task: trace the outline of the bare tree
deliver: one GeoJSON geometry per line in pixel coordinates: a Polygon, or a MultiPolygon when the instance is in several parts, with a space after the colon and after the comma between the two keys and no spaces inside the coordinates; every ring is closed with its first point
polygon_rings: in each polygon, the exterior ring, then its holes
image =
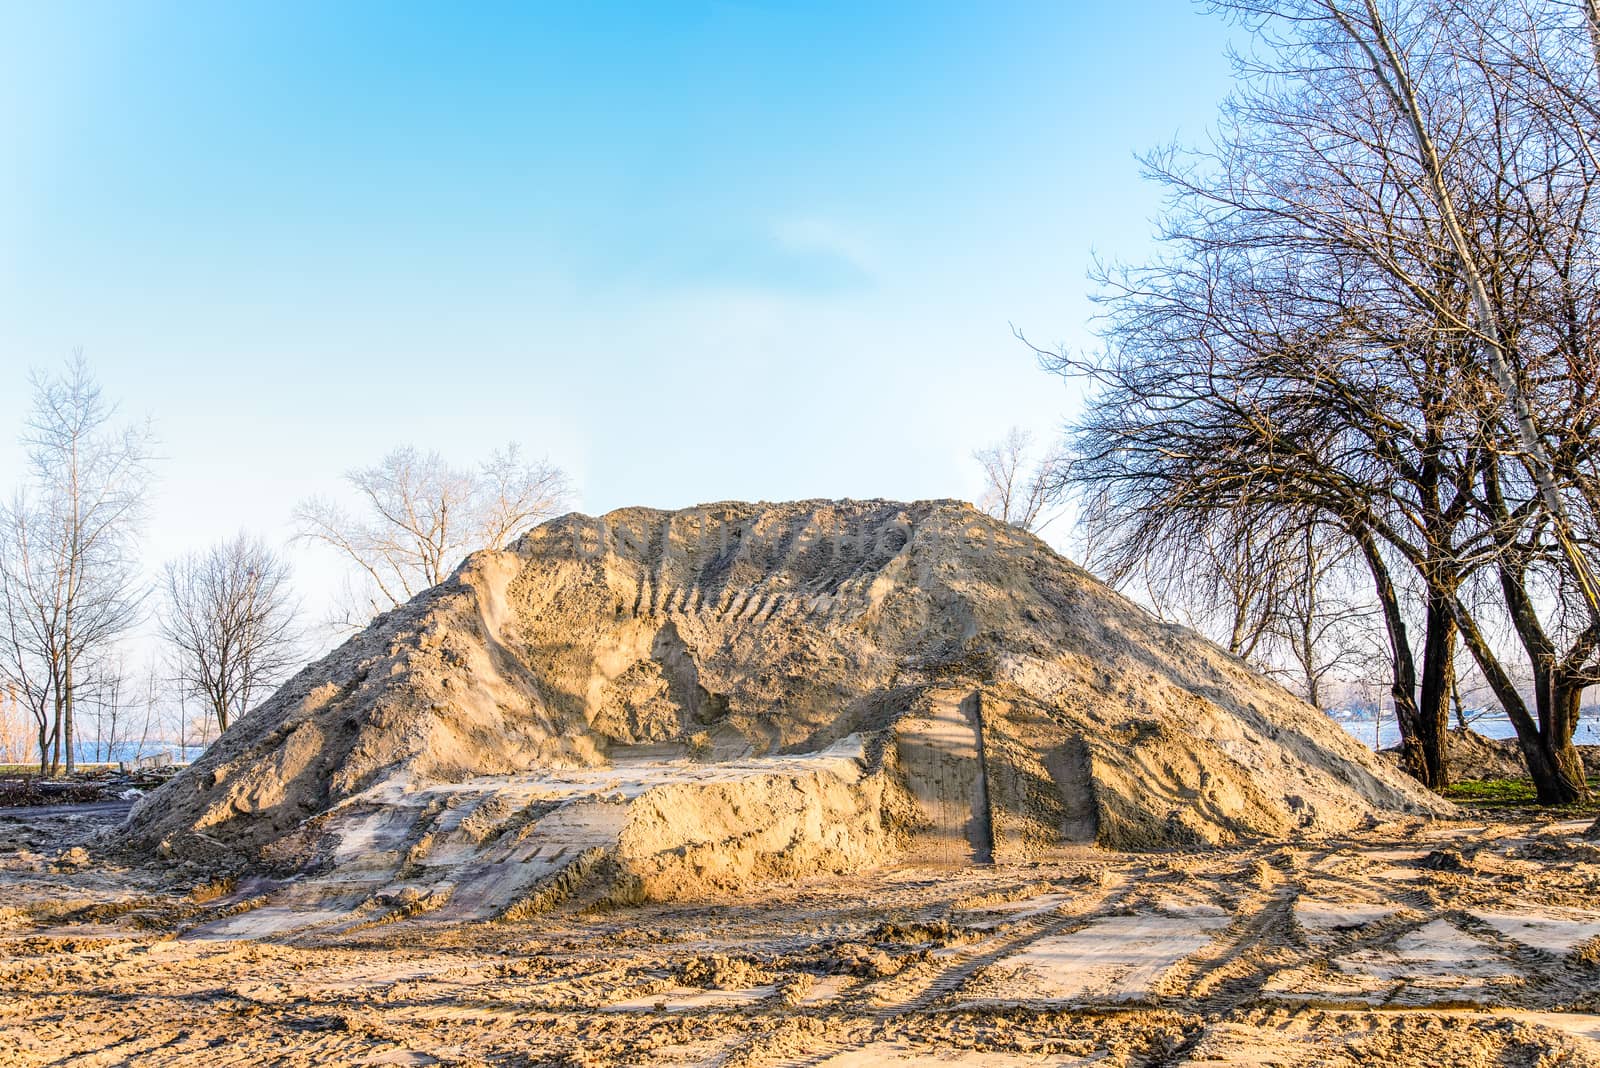
{"type": "Polygon", "coordinates": [[[398,606],[425,589],[440,583],[466,554],[479,549],[503,547],[519,530],[557,513],[571,494],[565,472],[541,460],[527,460],[513,443],[476,468],[453,467],[436,452],[421,453],[409,446],[394,449],[373,466],[350,471],[344,476],[356,493],[360,506],[353,511],[330,499],[314,498],[301,503],[295,514],[301,538],[333,547],[356,565],[370,588],[367,597],[371,613],[398,606]]]}
{"type": "Polygon", "coordinates": [[[565,471],[542,460],[525,458],[519,445],[513,442],[491,454],[480,466],[476,487],[475,540],[484,548],[501,549],[517,534],[553,515],[566,504],[572,492],[565,471]]]}
{"type": "Polygon", "coordinates": [[[983,510],[996,518],[1026,531],[1039,531],[1052,520],[1044,512],[1058,500],[1060,480],[1056,473],[1057,460],[1049,454],[1035,464],[1031,459],[1032,434],[1013,426],[999,443],[972,453],[983,472],[984,488],[978,503],[983,510]]]}
{"type": "MultiPolygon", "coordinates": [[[[1410,50],[1395,34],[1406,30],[1405,21],[1388,18],[1373,0],[1347,6],[1333,0],[1314,0],[1307,4],[1288,5],[1287,17],[1325,19],[1338,27],[1369,64],[1371,76],[1397,114],[1403,116],[1418,169],[1433,202],[1438,231],[1450,255],[1448,260],[1470,297],[1474,319],[1461,318],[1460,327],[1472,335],[1508,407],[1518,453],[1550,514],[1551,532],[1593,623],[1600,626],[1600,589],[1586,555],[1576,539],[1566,495],[1558,485],[1544,435],[1513,363],[1516,356],[1503,322],[1502,303],[1495,299],[1489,280],[1495,248],[1486,257],[1481,243],[1470,234],[1457,195],[1458,183],[1452,181],[1432,129],[1437,119],[1421,98],[1425,88],[1417,83],[1415,43],[1410,50]]],[[[1593,0],[1587,0],[1588,30],[1596,41],[1593,0]]],[[[1440,25],[1454,30],[1457,19],[1440,19],[1440,25]]],[[[1438,13],[1422,11],[1424,20],[1438,13]]]]}
{"type": "Polygon", "coordinates": [[[0,675],[11,695],[25,707],[33,722],[41,776],[50,770],[52,749],[59,757],[60,718],[52,715],[52,704],[61,674],[64,655],[62,646],[60,573],[34,542],[44,535],[36,529],[41,523],[20,493],[10,505],[0,511],[0,619],[5,628],[0,653],[0,675]]]}
{"type": "Polygon", "coordinates": [[[33,374],[34,400],[23,434],[31,475],[29,488],[19,494],[4,515],[5,546],[0,549],[0,580],[7,611],[6,671],[12,682],[25,692],[39,722],[41,766],[71,772],[76,764],[76,709],[83,669],[139,621],[143,593],[134,549],[144,509],[151,445],[148,426],[114,427],[115,409],[104,398],[81,355],[76,353],[59,375],[33,374]]]}
{"type": "Polygon", "coordinates": [[[203,552],[193,553],[166,565],[163,583],[164,602],[159,619],[162,633],[171,646],[178,681],[184,692],[203,701],[221,731],[251,707],[252,700],[287,674],[297,661],[297,639],[287,563],[258,539],[242,533],[203,552]]]}
{"type": "MultiPolygon", "coordinates": [[[[1222,0],[1214,5],[1242,16],[1259,50],[1240,65],[1254,86],[1231,103],[1218,178],[1165,167],[1163,177],[1197,197],[1185,227],[1193,251],[1217,255],[1232,273],[1273,276],[1262,318],[1300,319],[1300,359],[1361,360],[1380,374],[1340,377],[1382,399],[1404,372],[1415,382],[1409,418],[1379,411],[1367,438],[1373,457],[1391,469],[1361,516],[1359,493],[1338,510],[1371,564],[1396,654],[1396,714],[1435,786],[1444,774],[1442,739],[1457,633],[1511,720],[1542,801],[1564,803],[1587,793],[1571,739],[1584,687],[1600,681],[1600,600],[1590,562],[1600,538],[1595,485],[1597,229],[1593,219],[1600,176],[1594,12],[1554,0],[1505,5],[1473,0],[1222,0]],[[1420,577],[1425,604],[1421,671],[1405,647],[1406,623],[1381,555],[1390,550],[1420,577]],[[1526,701],[1492,636],[1500,619],[1528,658],[1534,677],[1533,702],[1526,701]],[[1487,617],[1465,594],[1478,581],[1492,581],[1502,595],[1487,617]],[[1307,309],[1324,308],[1322,327],[1306,330],[1307,309]],[[1408,484],[1407,501],[1382,490],[1408,484]],[[1406,696],[1414,678],[1425,696],[1406,696]]],[[[1233,386],[1274,390],[1271,376],[1233,386]]],[[[1289,428],[1268,422],[1276,448],[1289,428]]]]}
{"type": "Polygon", "coordinates": [[[140,722],[139,734],[133,750],[133,758],[136,763],[150,755],[152,743],[159,741],[158,700],[158,682],[157,657],[152,655],[144,668],[138,681],[138,688],[142,691],[138,699],[140,722]]]}
{"type": "Polygon", "coordinates": [[[1444,740],[1459,636],[1510,716],[1542,800],[1568,801],[1585,793],[1569,740],[1582,687],[1595,679],[1600,638],[1586,562],[1597,540],[1597,278],[1595,125],[1552,120],[1561,104],[1594,96],[1594,62],[1570,63],[1585,30],[1555,3],[1512,9],[1475,0],[1229,0],[1215,5],[1243,14],[1255,49],[1238,60],[1243,80],[1209,153],[1158,152],[1147,162],[1174,195],[1162,232],[1170,252],[1138,270],[1107,271],[1109,352],[1093,359],[1057,354],[1055,369],[1094,376],[1104,389],[1075,432],[1074,481],[1149,545],[1170,525],[1242,506],[1309,510],[1355,548],[1366,565],[1392,655],[1394,703],[1410,770],[1435,787],[1449,780],[1444,740]],[[1502,620],[1533,666],[1537,709],[1526,708],[1491,636],[1502,620]],[[1477,594],[1492,583],[1495,604],[1477,594]]]}

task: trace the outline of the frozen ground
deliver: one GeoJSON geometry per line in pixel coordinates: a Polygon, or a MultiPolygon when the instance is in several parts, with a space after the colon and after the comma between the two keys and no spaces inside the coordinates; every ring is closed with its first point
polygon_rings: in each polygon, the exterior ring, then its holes
{"type": "Polygon", "coordinates": [[[864,875],[772,883],[725,901],[599,909],[578,899],[523,920],[464,919],[399,894],[386,904],[281,886],[211,884],[201,869],[119,868],[92,835],[116,814],[96,811],[79,818],[0,814],[0,1065],[825,1065],[830,1067],[919,1065],[1600,1065],[1600,851],[1577,823],[1471,825],[1406,822],[1308,845],[1129,855],[1088,848],[1043,865],[899,866],[864,875]]]}

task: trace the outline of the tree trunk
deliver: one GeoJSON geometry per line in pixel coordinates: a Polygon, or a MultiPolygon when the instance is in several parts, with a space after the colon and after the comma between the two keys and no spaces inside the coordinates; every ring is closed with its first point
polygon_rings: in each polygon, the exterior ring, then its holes
{"type": "MultiPolygon", "coordinates": [[[[66,661],[64,675],[65,682],[64,693],[64,736],[66,773],[70,777],[76,770],[75,752],[74,703],[73,661],[70,654],[66,661]]],[[[70,642],[70,630],[68,633],[70,642]]]]}
{"type": "Polygon", "coordinates": [[[1543,738],[1536,738],[1531,744],[1518,737],[1540,803],[1546,805],[1566,805],[1585,800],[1588,794],[1578,755],[1570,740],[1553,745],[1543,738]]]}
{"type": "Polygon", "coordinates": [[[1424,768],[1423,782],[1433,789],[1441,790],[1450,783],[1447,746],[1450,696],[1453,673],[1453,653],[1456,636],[1456,628],[1446,594],[1430,592],[1427,599],[1423,659],[1417,715],[1419,732],[1419,746],[1424,768]]]}
{"type": "Polygon", "coordinates": [[[1585,0],[1584,11],[1586,24],[1589,34],[1597,70],[1600,70],[1600,0],[1585,0]]]}
{"type": "Polygon", "coordinates": [[[1572,740],[1581,712],[1581,699],[1586,685],[1559,677],[1552,686],[1550,715],[1541,724],[1541,731],[1552,762],[1558,770],[1560,780],[1572,795],[1571,801],[1587,800],[1589,796],[1585,771],[1579,754],[1572,740]]]}
{"type": "Polygon", "coordinates": [[[1368,564],[1384,619],[1391,653],[1392,669],[1391,691],[1397,723],[1401,736],[1401,766],[1408,774],[1429,785],[1430,767],[1443,767],[1442,757],[1436,754],[1431,762],[1425,750],[1424,730],[1417,702],[1417,675],[1406,626],[1396,590],[1371,531],[1357,523],[1351,531],[1368,564]]]}
{"type": "Polygon", "coordinates": [[[54,719],[52,729],[52,755],[50,771],[51,776],[55,777],[60,774],[62,753],[61,749],[62,735],[63,711],[62,697],[58,691],[54,698],[54,719]]]}
{"type": "MultiPolygon", "coordinates": [[[[1522,696],[1499,661],[1488,641],[1457,599],[1452,598],[1452,606],[1462,638],[1515,729],[1519,746],[1539,801],[1548,805],[1570,804],[1587,797],[1586,783],[1570,762],[1564,768],[1560,750],[1571,749],[1570,734],[1553,746],[1546,730],[1554,721],[1543,712],[1549,701],[1541,697],[1541,716],[1538,722],[1530,713],[1522,696]]],[[[1536,685],[1548,692],[1545,681],[1536,680],[1536,685]]]]}

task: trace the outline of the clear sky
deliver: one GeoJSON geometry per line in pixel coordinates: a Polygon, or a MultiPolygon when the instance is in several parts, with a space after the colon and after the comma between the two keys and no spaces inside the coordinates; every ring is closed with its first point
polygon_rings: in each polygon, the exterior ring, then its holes
{"type": "MultiPolygon", "coordinates": [[[[1224,25],[1180,0],[1074,3],[547,4],[0,2],[0,489],[20,478],[21,452],[9,440],[24,407],[27,368],[55,364],[78,346],[125,413],[153,418],[164,456],[148,541],[153,561],[247,527],[282,543],[297,499],[338,490],[340,472],[408,442],[468,463],[513,438],[571,471],[586,511],[736,498],[976,496],[979,479],[969,454],[1017,423],[1046,438],[1075,403],[1075,391],[1040,371],[1007,324],[1046,344],[1090,345],[1087,271],[1092,255],[1145,256],[1159,192],[1140,180],[1134,154],[1173,138],[1200,139],[1229,83],[1224,25]]],[[[302,578],[315,588],[336,571],[302,548],[302,578]]]]}

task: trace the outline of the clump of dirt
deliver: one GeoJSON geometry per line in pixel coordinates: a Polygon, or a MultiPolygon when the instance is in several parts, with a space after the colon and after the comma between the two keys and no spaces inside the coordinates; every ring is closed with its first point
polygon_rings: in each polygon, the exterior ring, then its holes
{"type": "Polygon", "coordinates": [[[954,924],[945,919],[926,922],[906,922],[888,921],[881,924],[868,935],[869,940],[875,943],[892,943],[919,946],[931,946],[942,947],[967,943],[987,936],[988,932],[979,932],[954,924]]]}
{"type": "Polygon", "coordinates": [[[942,863],[1031,861],[1076,844],[1158,849],[1343,832],[1378,813],[1432,816],[1452,809],[1377,760],[1333,722],[1185,628],[1162,624],[1030,536],[958,502],[810,501],[782,504],[721,503],[673,512],[628,508],[597,518],[571,514],[530,531],[507,550],[473,554],[448,580],[380,618],[240,720],[191,768],[136,805],[125,832],[133,847],[226,870],[320,873],[330,897],[349,894],[348,870],[377,895],[449,885],[451,908],[466,916],[530,915],[577,896],[615,904],[752,891],[775,881],[863,870],[908,851],[942,863]]]}
{"type": "Polygon", "coordinates": [[[1473,872],[1477,867],[1470,857],[1466,856],[1460,849],[1446,848],[1431,851],[1416,861],[1416,866],[1425,870],[1447,872],[1473,872]]]}
{"type": "Polygon", "coordinates": [[[780,977],[777,983],[777,993],[781,1004],[787,1007],[797,1006],[812,992],[816,984],[815,978],[808,972],[790,972],[780,977]]]}
{"type": "Polygon", "coordinates": [[[706,956],[691,958],[679,967],[677,977],[683,985],[718,990],[742,990],[774,982],[773,972],[761,962],[747,958],[714,953],[706,956]]]}
{"type": "Polygon", "coordinates": [[[837,945],[821,961],[823,968],[832,973],[875,979],[895,976],[910,966],[923,963],[931,958],[926,949],[891,954],[880,947],[856,942],[845,942],[837,945]]]}
{"type": "Polygon", "coordinates": [[[60,852],[51,870],[60,873],[68,873],[81,870],[91,865],[92,861],[88,852],[83,846],[75,846],[60,852]]]}

